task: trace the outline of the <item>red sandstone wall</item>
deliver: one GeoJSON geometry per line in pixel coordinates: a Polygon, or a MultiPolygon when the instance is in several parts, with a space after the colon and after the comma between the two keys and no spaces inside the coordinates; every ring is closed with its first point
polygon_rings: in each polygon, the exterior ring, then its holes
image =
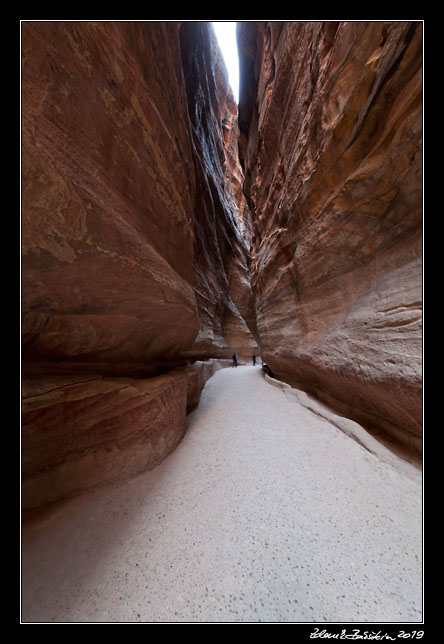
{"type": "MultiPolygon", "coordinates": [[[[23,233],[23,360],[27,369],[47,372],[88,369],[113,374],[147,374],[177,365],[185,357],[229,356],[231,348],[225,340],[222,320],[228,310],[240,318],[230,294],[225,270],[234,262],[246,273],[246,245],[239,230],[235,201],[224,193],[224,143],[221,116],[226,109],[228,82],[218,71],[217,54],[210,27],[207,23],[119,22],[35,22],[22,25],[23,199],[22,225],[23,233]],[[213,333],[206,350],[195,352],[195,337],[213,333]],[[197,59],[199,67],[190,70],[197,59]]],[[[248,331],[243,343],[252,341],[248,331]]]]}
{"type": "Polygon", "coordinates": [[[241,56],[240,144],[245,173],[245,192],[253,217],[252,264],[251,276],[256,308],[258,337],[263,355],[277,377],[320,396],[348,416],[384,430],[400,440],[421,448],[421,348],[422,274],[421,270],[422,192],[422,24],[415,22],[253,22],[239,24],[238,38],[241,56]]]}
{"type": "MultiPolygon", "coordinates": [[[[244,299],[249,287],[246,264],[247,247],[237,221],[237,204],[224,175],[237,158],[226,159],[222,118],[230,111],[231,130],[236,119],[210,26],[206,23],[140,22],[26,22],[22,24],[22,218],[23,442],[23,504],[28,508],[151,466],[163,459],[181,438],[187,403],[188,375],[186,362],[213,357],[231,358],[232,349],[249,351],[256,344],[234,301],[244,299]],[[243,291],[231,297],[229,283],[244,284],[243,291]],[[196,53],[194,35],[200,44],[196,53]]],[[[233,152],[233,141],[225,143],[233,152]]]]}
{"type": "Polygon", "coordinates": [[[255,316],[247,263],[249,244],[239,213],[242,199],[239,188],[242,180],[242,172],[237,156],[237,112],[228,83],[227,73],[219,51],[211,24],[188,22],[182,26],[180,34],[184,76],[190,120],[196,183],[194,258],[194,283],[201,328],[194,344],[189,353],[202,359],[227,356],[226,348],[242,354],[254,353],[258,349],[250,333],[255,331],[255,316]]]}

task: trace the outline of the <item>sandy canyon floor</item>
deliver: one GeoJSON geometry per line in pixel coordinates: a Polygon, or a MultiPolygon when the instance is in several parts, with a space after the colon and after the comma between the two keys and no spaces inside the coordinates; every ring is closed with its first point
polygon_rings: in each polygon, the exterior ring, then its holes
{"type": "Polygon", "coordinates": [[[265,381],[260,367],[245,366],[221,370],[207,382],[197,409],[187,417],[187,431],[181,444],[161,465],[122,484],[99,489],[38,512],[24,523],[22,534],[22,621],[27,622],[375,622],[419,622],[422,618],[422,472],[397,458],[387,463],[282,390],[265,381]]]}

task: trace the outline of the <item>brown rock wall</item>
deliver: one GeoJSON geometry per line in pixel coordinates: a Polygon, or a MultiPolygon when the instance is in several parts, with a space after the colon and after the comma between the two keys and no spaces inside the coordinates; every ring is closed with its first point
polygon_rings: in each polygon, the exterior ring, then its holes
{"type": "Polygon", "coordinates": [[[193,287],[193,205],[195,188],[185,95],[180,66],[180,52],[174,23],[23,23],[22,89],[23,93],[23,216],[23,361],[35,365],[39,360],[57,370],[59,361],[112,370],[117,363],[129,365],[173,356],[193,343],[199,324],[193,287]]]}
{"type": "Polygon", "coordinates": [[[23,22],[22,27],[22,366],[25,382],[23,416],[23,506],[29,507],[151,467],[167,455],[182,435],[187,402],[188,377],[185,365],[199,358],[230,357],[233,348],[256,346],[238,306],[255,322],[246,259],[248,248],[238,217],[241,176],[239,167],[235,188],[228,179],[237,162],[235,139],[237,112],[209,23],[153,22],[23,22]],[[233,299],[230,285],[237,285],[233,299]]]}
{"type": "Polygon", "coordinates": [[[229,87],[227,74],[212,27],[206,23],[183,23],[180,34],[185,82],[191,126],[196,180],[194,265],[194,282],[200,321],[200,329],[194,346],[185,355],[191,355],[204,359],[227,356],[232,349],[233,342],[238,351],[243,347],[248,352],[255,350],[256,344],[251,334],[255,332],[255,317],[247,263],[249,248],[247,230],[247,215],[244,211],[240,188],[242,172],[237,155],[237,110],[229,87]],[[238,330],[233,338],[232,330],[234,326],[238,330]]]}
{"type": "Polygon", "coordinates": [[[158,465],[179,443],[185,431],[185,416],[198,404],[204,384],[220,369],[231,366],[231,360],[212,360],[205,362],[197,362],[183,369],[176,369],[163,376],[141,379],[86,376],[79,380],[79,376],[37,376],[25,378],[22,384],[22,508],[26,510],[47,504],[98,486],[117,482],[158,465]]]}
{"type": "MultiPolygon", "coordinates": [[[[34,371],[40,363],[43,371],[85,370],[113,374],[153,373],[175,366],[186,358],[225,356],[228,349],[222,324],[228,310],[239,319],[239,312],[231,297],[227,272],[243,272],[239,280],[249,289],[247,262],[248,246],[240,228],[236,196],[240,197],[241,173],[236,153],[237,113],[212,29],[207,23],[102,23],[23,23],[23,288],[22,292],[24,364],[34,371]],[[237,176],[235,188],[229,178],[234,172],[237,176]]],[[[255,325],[249,291],[249,323],[255,325]]],[[[252,340],[248,330],[244,345],[252,340]]]]}
{"type": "Polygon", "coordinates": [[[256,303],[258,335],[262,353],[277,377],[321,396],[345,414],[373,426],[381,427],[402,441],[421,447],[421,339],[422,113],[421,83],[422,25],[416,22],[287,22],[241,23],[238,34],[246,89],[240,103],[241,152],[245,173],[245,192],[253,217],[251,280],[256,303]]]}
{"type": "Polygon", "coordinates": [[[148,379],[110,378],[97,377],[90,380],[76,381],[74,377],[54,377],[45,381],[41,377],[37,382],[25,380],[23,384],[22,439],[22,508],[27,509],[39,506],[103,484],[115,482],[155,466],[173,450],[183,435],[187,401],[187,373],[178,371],[162,376],[148,379]]]}

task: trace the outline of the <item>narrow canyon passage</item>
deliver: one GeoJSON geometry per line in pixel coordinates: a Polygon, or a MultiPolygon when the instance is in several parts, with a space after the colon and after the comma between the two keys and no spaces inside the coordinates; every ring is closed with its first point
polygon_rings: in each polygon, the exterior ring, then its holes
{"type": "Polygon", "coordinates": [[[421,473],[415,469],[403,470],[380,460],[332,424],[264,380],[261,367],[244,366],[220,370],[207,382],[198,407],[187,418],[187,432],[176,450],[154,469],[118,485],[106,487],[48,508],[24,524],[22,548],[23,621],[74,622],[274,622],[412,622],[421,620],[422,590],[421,575],[421,473]]]}

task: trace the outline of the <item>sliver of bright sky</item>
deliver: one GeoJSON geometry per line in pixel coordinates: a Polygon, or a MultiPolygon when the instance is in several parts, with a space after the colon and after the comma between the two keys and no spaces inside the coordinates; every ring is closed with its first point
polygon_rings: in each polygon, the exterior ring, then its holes
{"type": "Polygon", "coordinates": [[[239,101],[239,66],[237,45],[236,36],[236,22],[217,21],[212,22],[227,69],[230,83],[236,103],[239,101]]]}

